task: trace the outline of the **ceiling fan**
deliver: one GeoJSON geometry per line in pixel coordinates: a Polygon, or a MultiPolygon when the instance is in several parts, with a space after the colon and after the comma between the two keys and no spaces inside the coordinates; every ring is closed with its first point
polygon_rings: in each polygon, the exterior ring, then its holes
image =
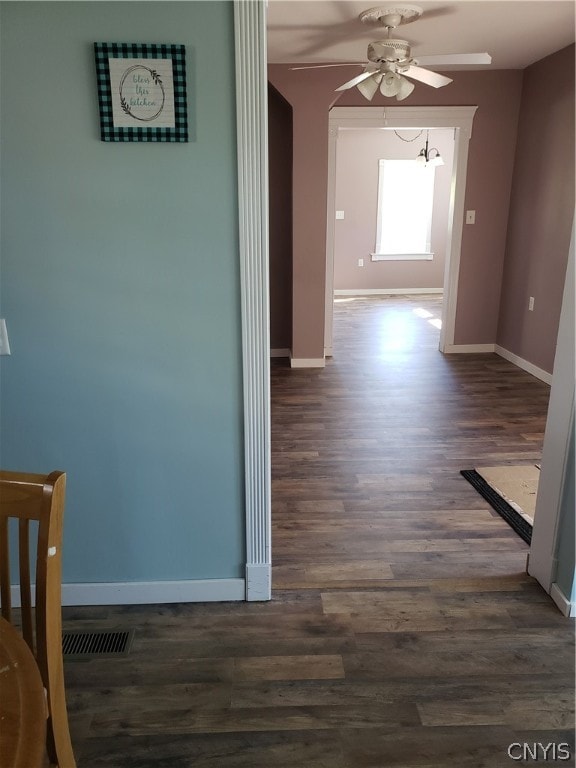
{"type": "Polygon", "coordinates": [[[390,38],[390,31],[401,25],[410,23],[418,19],[424,11],[417,5],[403,4],[398,6],[375,7],[363,12],[359,17],[360,21],[367,24],[374,24],[387,29],[387,38],[369,43],[367,53],[368,62],[365,66],[357,63],[314,65],[292,68],[293,70],[321,68],[338,66],[364,66],[364,72],[338,87],[335,91],[342,91],[355,87],[370,101],[378,90],[386,97],[395,97],[399,102],[411,94],[415,86],[406,77],[436,88],[440,88],[452,82],[451,78],[420,66],[428,64],[438,66],[491,64],[491,56],[487,53],[457,54],[412,57],[410,44],[407,40],[390,38]]]}

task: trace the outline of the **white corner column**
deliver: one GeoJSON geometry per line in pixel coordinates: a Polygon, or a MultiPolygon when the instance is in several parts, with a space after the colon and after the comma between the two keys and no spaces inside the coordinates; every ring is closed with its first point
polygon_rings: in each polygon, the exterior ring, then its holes
{"type": "Polygon", "coordinates": [[[564,487],[566,481],[570,439],[574,428],[575,378],[575,331],[574,327],[575,307],[574,285],[576,281],[575,250],[575,227],[573,223],[556,348],[551,389],[545,433],[532,539],[527,570],[530,575],[537,579],[544,589],[556,599],[559,589],[551,591],[556,577],[559,525],[564,487]]]}
{"type": "Polygon", "coordinates": [[[271,592],[270,390],[269,349],[268,260],[268,161],[267,126],[266,8],[264,0],[234,0],[236,85],[239,221],[243,365],[246,533],[246,600],[270,600],[271,592]]]}

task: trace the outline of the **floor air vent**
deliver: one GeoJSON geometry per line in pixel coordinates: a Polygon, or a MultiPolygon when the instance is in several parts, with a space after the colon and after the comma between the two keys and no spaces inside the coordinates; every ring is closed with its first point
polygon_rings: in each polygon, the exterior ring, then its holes
{"type": "Polygon", "coordinates": [[[103,630],[88,632],[64,632],[62,642],[63,654],[66,659],[83,659],[109,657],[114,657],[125,655],[129,652],[133,638],[134,630],[124,631],[108,631],[103,630]]]}

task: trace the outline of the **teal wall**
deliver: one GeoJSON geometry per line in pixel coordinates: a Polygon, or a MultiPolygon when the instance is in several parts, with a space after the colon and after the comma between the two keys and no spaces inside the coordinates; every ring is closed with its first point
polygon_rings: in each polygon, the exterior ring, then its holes
{"type": "Polygon", "coordinates": [[[229,2],[3,2],[1,6],[1,154],[2,316],[7,320],[12,356],[1,358],[2,467],[32,471],[65,470],[69,475],[64,548],[64,582],[132,581],[240,577],[245,560],[244,538],[240,305],[235,137],[233,10],[229,2]],[[93,46],[93,42],[178,42],[186,46],[191,143],[174,145],[100,142],[93,46]]]}
{"type": "Polygon", "coordinates": [[[562,499],[559,525],[557,558],[558,564],[556,580],[565,597],[576,602],[576,586],[575,573],[576,569],[575,540],[576,535],[575,518],[576,503],[575,494],[575,453],[574,422],[573,420],[570,442],[567,459],[567,466],[562,499]]]}

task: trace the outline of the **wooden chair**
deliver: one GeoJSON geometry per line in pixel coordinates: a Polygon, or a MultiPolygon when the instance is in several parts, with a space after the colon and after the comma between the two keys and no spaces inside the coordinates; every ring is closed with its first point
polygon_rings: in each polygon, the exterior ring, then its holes
{"type": "Polygon", "coordinates": [[[22,634],[36,658],[47,695],[48,716],[47,729],[47,751],[51,764],[64,768],[75,768],[75,761],[70,737],[65,697],[62,648],[61,587],[61,549],[66,477],[64,473],[56,471],[48,475],[27,474],[0,470],[0,587],[1,613],[6,620],[12,621],[8,523],[9,518],[18,518],[18,549],[22,634]],[[32,609],[30,547],[30,521],[38,521],[35,581],[35,610],[32,609]]]}

